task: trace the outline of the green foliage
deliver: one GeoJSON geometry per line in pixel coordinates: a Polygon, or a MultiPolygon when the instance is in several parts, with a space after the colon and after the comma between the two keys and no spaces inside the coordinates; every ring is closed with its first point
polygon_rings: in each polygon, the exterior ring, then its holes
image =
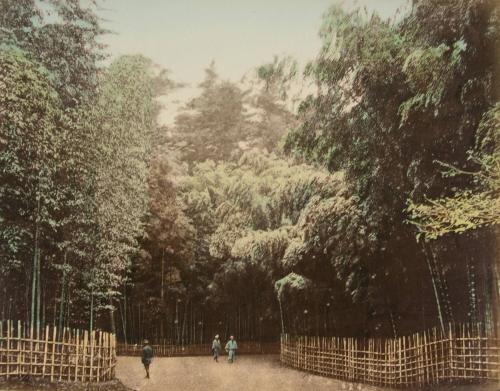
{"type": "Polygon", "coordinates": [[[288,56],[281,58],[275,55],[273,62],[264,64],[257,67],[256,71],[258,78],[264,82],[264,91],[277,94],[282,100],[286,99],[289,92],[291,81],[297,76],[298,70],[298,64],[294,59],[288,56]]]}
{"type": "MultiPolygon", "coordinates": [[[[194,257],[198,260],[194,273],[201,274],[208,271],[214,276],[206,294],[211,303],[247,303],[260,297],[258,312],[265,313],[266,309],[274,308],[274,320],[277,314],[273,286],[287,274],[300,273],[303,278],[317,283],[309,285],[309,298],[315,297],[334,281],[339,293],[336,299],[345,301],[344,291],[352,301],[360,300],[365,293],[356,281],[345,284],[347,276],[358,273],[361,266],[361,253],[368,250],[370,237],[366,235],[366,230],[353,200],[348,196],[343,173],[329,174],[324,170],[304,164],[295,164],[267,153],[252,150],[243,154],[237,162],[216,164],[210,161],[198,164],[193,169],[193,175],[185,177],[181,186],[182,199],[187,206],[200,202],[205,206],[196,209],[188,207],[185,212],[192,220],[197,232],[197,243],[205,243],[203,248],[196,249],[194,257]],[[211,229],[207,230],[207,226],[198,224],[208,213],[211,229]],[[204,263],[213,267],[201,268],[204,263]]],[[[284,299],[283,305],[289,306],[289,316],[293,317],[295,312],[292,295],[284,299]]]]}
{"type": "Polygon", "coordinates": [[[469,159],[477,165],[478,170],[470,172],[459,169],[449,164],[441,163],[442,167],[447,169],[442,174],[448,177],[463,176],[469,176],[473,178],[474,188],[460,190],[450,197],[445,197],[435,200],[428,200],[424,203],[417,204],[410,201],[408,208],[410,223],[416,226],[418,230],[418,239],[422,236],[426,239],[434,239],[450,233],[460,234],[470,230],[475,230],[482,227],[500,224],[500,108],[498,104],[485,114],[479,126],[476,147],[475,151],[471,151],[469,159]]]}
{"type": "Polygon", "coordinates": [[[0,238],[0,267],[2,271],[3,299],[15,301],[10,317],[27,317],[38,326],[50,317],[60,326],[78,323],[93,326],[114,304],[130,270],[131,260],[139,251],[139,240],[145,236],[145,218],[149,209],[148,186],[149,163],[153,140],[158,132],[156,118],[160,108],[155,98],[174,86],[164,72],[155,67],[150,60],[140,56],[128,56],[116,60],[104,71],[97,65],[103,58],[102,45],[96,41],[103,31],[94,12],[94,2],[85,7],[78,1],[65,2],[49,1],[42,5],[37,1],[0,1],[0,8],[0,238]]]}
{"type": "Polygon", "coordinates": [[[248,86],[220,79],[216,72],[214,63],[205,70],[206,74],[205,80],[198,86],[202,89],[200,95],[188,102],[177,117],[170,142],[173,150],[178,151],[182,160],[188,163],[190,167],[199,162],[210,160],[217,162],[238,159],[243,152],[255,148],[276,151],[286,131],[294,122],[294,116],[287,108],[284,101],[296,72],[296,65],[292,59],[288,57],[280,60],[276,57],[273,63],[264,65],[256,69],[255,75],[245,76],[248,86]]]}
{"type": "Polygon", "coordinates": [[[0,162],[2,169],[0,173],[0,227],[2,238],[0,249],[2,264],[6,269],[10,262],[19,267],[26,266],[23,261],[30,256],[35,245],[35,225],[41,225],[41,237],[53,246],[54,234],[61,222],[57,215],[62,192],[56,185],[57,172],[62,169],[63,163],[60,156],[63,150],[62,142],[65,130],[58,129],[57,125],[62,116],[57,95],[47,78],[46,72],[28,60],[22,52],[4,49],[0,53],[0,110],[1,116],[0,139],[0,162]]]}
{"type": "MultiPolygon", "coordinates": [[[[495,163],[486,168],[483,158],[469,158],[468,151],[474,148],[476,140],[491,140],[491,134],[481,136],[481,119],[496,101],[494,78],[496,61],[493,49],[498,38],[498,8],[493,1],[441,1],[421,0],[414,3],[410,10],[395,21],[384,21],[378,16],[359,9],[347,12],[340,6],[334,6],[325,15],[320,34],[323,44],[317,59],[307,67],[307,73],[318,86],[318,93],[305,99],[300,108],[300,124],[288,134],[284,150],[293,157],[321,164],[331,171],[344,170],[349,188],[353,195],[368,239],[348,262],[360,265],[357,274],[348,276],[347,285],[365,286],[372,317],[389,310],[405,314],[411,304],[405,297],[415,297],[425,279],[427,254],[416,244],[414,227],[404,223],[408,217],[407,202],[420,230],[432,230],[434,238],[449,230],[462,231],[470,227],[488,225],[498,219],[496,187],[483,187],[485,192],[468,192],[480,177],[496,178],[495,163]],[[435,160],[447,163],[462,172],[477,173],[473,175],[440,176],[435,160]],[[402,277],[398,281],[390,279],[395,274],[402,277]]],[[[466,262],[448,254],[457,246],[451,237],[440,245],[435,257],[450,270],[466,262]]],[[[491,261],[494,257],[491,249],[480,244],[490,233],[486,230],[468,245],[482,254],[483,259],[491,261]]],[[[342,263],[343,253],[353,251],[348,248],[339,251],[338,262],[342,263]]],[[[440,295],[446,298],[446,286],[442,283],[440,295]]]]}
{"type": "Polygon", "coordinates": [[[110,65],[102,81],[102,86],[94,116],[94,126],[98,127],[95,132],[96,151],[95,182],[95,197],[97,232],[94,266],[89,273],[91,291],[105,292],[118,290],[130,268],[131,258],[136,255],[139,249],[139,239],[145,236],[144,218],[148,211],[148,171],[153,137],[157,129],[156,118],[159,108],[155,99],[158,93],[155,89],[157,78],[151,61],[141,56],[126,56],[118,59],[110,65]]]}
{"type": "Polygon", "coordinates": [[[247,120],[247,116],[244,101],[246,93],[234,84],[228,81],[220,81],[212,63],[210,68],[206,69],[206,78],[200,85],[202,91],[200,95],[188,102],[183,112],[176,117],[175,135],[173,140],[176,144],[176,148],[180,150],[185,161],[192,162],[198,162],[210,159],[215,161],[228,160],[233,152],[238,149],[238,142],[245,139],[244,134],[247,120]]]}
{"type": "Polygon", "coordinates": [[[292,272],[275,283],[275,289],[278,297],[281,301],[288,292],[288,294],[302,291],[306,289],[312,285],[312,281],[307,279],[302,276],[292,272]]]}
{"type": "Polygon", "coordinates": [[[96,5],[90,1],[85,8],[79,1],[70,1],[64,2],[56,0],[43,1],[35,0],[25,0],[19,1],[1,0],[0,5],[0,38],[2,44],[21,48],[29,59],[43,65],[49,73],[51,81],[65,106],[74,107],[83,99],[88,98],[91,93],[95,91],[98,81],[98,62],[104,58],[103,45],[98,42],[99,37],[106,32],[100,27],[99,20],[95,12],[96,5]]]}
{"type": "Polygon", "coordinates": [[[348,12],[338,5],[326,12],[320,31],[323,47],[305,72],[318,90],[302,102],[298,119],[285,106],[297,74],[297,64],[287,56],[256,67],[250,88],[218,78],[213,63],[206,71],[200,94],[186,105],[171,130],[158,126],[159,97],[178,85],[144,56],[123,56],[101,68],[105,54],[98,38],[104,32],[94,11],[97,4],[72,1],[0,1],[0,279],[2,299],[15,302],[8,317],[31,317],[31,322],[106,326],[115,327],[115,310],[119,309],[122,337],[169,333],[180,343],[190,333],[222,332],[221,312],[227,329],[244,327],[247,338],[262,337],[263,327],[275,335],[279,317],[283,328],[291,332],[353,334],[373,333],[397,336],[399,330],[414,331],[417,308],[426,326],[429,318],[450,321],[475,320],[480,308],[491,307],[490,275],[494,251],[488,241],[499,221],[499,111],[497,102],[494,49],[499,37],[499,14],[493,0],[419,0],[394,23],[359,9],[348,12]],[[415,233],[439,241],[416,243],[415,233]],[[282,136],[289,127],[284,150],[290,158],[281,156],[282,136]],[[476,285],[481,287],[485,304],[476,299],[476,285]],[[468,278],[451,280],[451,273],[468,278]]]}

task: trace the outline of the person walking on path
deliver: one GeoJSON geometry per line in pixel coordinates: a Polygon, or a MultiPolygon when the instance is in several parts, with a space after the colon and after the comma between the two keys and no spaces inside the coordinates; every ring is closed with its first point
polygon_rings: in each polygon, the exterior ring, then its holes
{"type": "Polygon", "coordinates": [[[153,356],[153,350],[151,346],[150,347],[149,342],[146,338],[144,341],[144,345],[142,351],[142,358],[141,360],[143,364],[146,371],[146,378],[150,379],[149,369],[153,356]]]}
{"type": "Polygon", "coordinates": [[[228,362],[233,363],[235,359],[236,349],[237,351],[237,344],[235,340],[233,335],[231,335],[230,338],[225,347],[226,352],[228,352],[228,362]]]}
{"type": "Polygon", "coordinates": [[[218,362],[218,358],[221,347],[220,338],[219,340],[219,335],[216,335],[212,343],[212,350],[213,358],[215,362],[218,362]]]}

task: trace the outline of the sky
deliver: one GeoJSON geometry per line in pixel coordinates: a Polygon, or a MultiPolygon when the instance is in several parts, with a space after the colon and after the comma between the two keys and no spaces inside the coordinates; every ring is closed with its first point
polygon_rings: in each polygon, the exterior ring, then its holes
{"type": "MultiPolygon", "coordinates": [[[[214,60],[220,78],[237,81],[246,73],[258,65],[272,61],[274,55],[291,55],[302,65],[314,58],[320,47],[318,35],[322,15],[336,0],[105,0],[99,13],[104,20],[104,26],[114,32],[103,38],[113,58],[123,54],[142,54],[150,58],[157,64],[171,71],[170,77],[177,82],[187,83],[189,87],[175,92],[162,101],[167,105],[159,120],[167,124],[172,123],[177,108],[197,93],[197,86],[204,76],[204,69],[214,60]]],[[[357,4],[379,12],[382,16],[391,17],[407,0],[358,0],[357,4]]],[[[346,7],[352,7],[354,2],[346,0],[342,2],[346,7]]]]}

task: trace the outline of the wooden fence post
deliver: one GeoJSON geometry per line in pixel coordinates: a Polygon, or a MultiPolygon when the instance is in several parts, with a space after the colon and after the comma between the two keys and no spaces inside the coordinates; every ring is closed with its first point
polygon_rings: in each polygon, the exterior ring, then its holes
{"type": "Polygon", "coordinates": [[[47,378],[52,382],[57,381],[79,381],[99,382],[114,379],[116,360],[116,342],[115,335],[105,332],[92,332],[89,346],[89,336],[85,332],[82,350],[82,339],[79,330],[72,330],[68,328],[62,328],[59,337],[57,327],[46,326],[37,334],[31,324],[26,328],[22,321],[0,320],[0,379],[9,380],[14,377],[20,377],[25,376],[47,378]],[[90,355],[90,363],[88,359],[90,355]]]}
{"type": "Polygon", "coordinates": [[[79,347],[80,349],[80,333],[78,328],[76,331],[75,343],[76,341],[75,354],[75,364],[74,381],[78,381],[79,372],[80,352],[79,347]]]}
{"type": "Polygon", "coordinates": [[[46,326],[45,331],[44,350],[43,362],[42,371],[42,378],[45,378],[46,374],[46,370],[48,355],[49,334],[49,326],[46,326]]]}
{"type": "MultiPolygon", "coordinates": [[[[3,329],[3,322],[4,321],[0,320],[0,351],[4,352],[3,343],[4,338],[3,329]]],[[[4,366],[3,359],[1,363],[0,361],[0,376],[1,376],[5,375],[6,371],[4,371],[4,366]]]]}
{"type": "MultiPolygon", "coordinates": [[[[498,379],[498,340],[488,334],[484,334],[480,324],[449,326],[447,331],[441,332],[434,328],[406,337],[385,339],[375,338],[364,339],[332,337],[292,336],[283,333],[280,337],[280,358],[285,364],[317,374],[390,387],[426,387],[448,380],[467,380],[498,379]]],[[[116,335],[105,332],[83,332],[83,342],[80,331],[62,327],[59,333],[56,327],[45,326],[45,332],[35,338],[33,327],[25,328],[22,322],[9,320],[0,322],[0,375],[9,379],[15,376],[27,375],[66,381],[99,382],[112,379],[115,373],[116,359],[116,335]]],[[[182,351],[177,351],[177,346],[165,342],[157,348],[169,354],[200,354],[206,348],[201,345],[189,345],[182,351]]],[[[244,351],[260,348],[257,343],[241,343],[244,351]]],[[[130,352],[137,353],[137,349],[130,345],[130,352]]]]}
{"type": "Polygon", "coordinates": [[[67,370],[66,377],[68,383],[71,379],[71,369],[73,364],[72,361],[72,356],[73,348],[74,348],[76,344],[73,340],[73,336],[72,329],[68,327],[68,345],[66,351],[67,363],[66,372],[67,370]]]}
{"type": "Polygon", "coordinates": [[[452,332],[452,326],[450,322],[449,324],[449,335],[448,333],[449,341],[449,375],[448,379],[450,380],[454,379],[454,347],[453,340],[454,336],[452,332]]]}
{"type": "Polygon", "coordinates": [[[98,336],[97,356],[97,364],[96,377],[96,381],[99,382],[100,380],[101,373],[100,370],[101,358],[102,348],[101,350],[102,344],[102,333],[103,332],[99,331],[98,336]]]}
{"type": "Polygon", "coordinates": [[[95,331],[92,331],[90,334],[90,373],[89,382],[93,382],[94,365],[94,345],[95,335],[95,331]]]}
{"type": "Polygon", "coordinates": [[[64,346],[66,333],[66,329],[67,328],[63,327],[61,337],[61,341],[57,343],[58,350],[59,356],[59,381],[63,380],[62,379],[62,374],[64,362],[64,346]]]}
{"type": "Polygon", "coordinates": [[[55,360],[55,355],[57,336],[57,328],[58,327],[54,326],[53,331],[53,335],[51,343],[52,343],[52,347],[51,364],[51,376],[50,374],[51,382],[55,381],[54,380],[55,360]]]}
{"type": "Polygon", "coordinates": [[[87,358],[88,338],[88,333],[86,329],[84,332],[83,349],[82,360],[82,371],[81,382],[85,382],[87,379],[87,358]]]}
{"type": "Polygon", "coordinates": [[[10,320],[7,320],[7,330],[6,349],[6,379],[8,380],[10,377],[10,365],[9,367],[10,361],[10,345],[11,331],[10,320]]]}

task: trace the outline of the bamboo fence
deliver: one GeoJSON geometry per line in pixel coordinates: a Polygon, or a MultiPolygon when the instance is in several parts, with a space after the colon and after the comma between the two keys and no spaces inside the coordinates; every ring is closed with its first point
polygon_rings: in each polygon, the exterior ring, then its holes
{"type": "Polygon", "coordinates": [[[87,383],[108,381],[114,379],[116,362],[116,349],[115,334],[98,331],[90,332],[64,328],[58,332],[57,328],[48,326],[37,335],[32,328],[28,329],[22,322],[0,321],[0,378],[7,379],[25,377],[43,378],[52,381],[82,382],[87,383]]]}
{"type": "MultiPolygon", "coordinates": [[[[174,344],[166,340],[151,344],[150,345],[153,349],[154,355],[158,357],[192,356],[207,355],[211,355],[211,344],[200,344],[178,345],[174,344]]],[[[237,342],[238,344],[237,354],[280,354],[280,343],[264,343],[253,341],[244,341],[242,342],[237,342]]],[[[118,343],[117,348],[117,354],[125,356],[140,356],[142,353],[142,344],[132,344],[118,343]]],[[[221,341],[221,355],[224,351],[225,343],[221,341]]]]}
{"type": "Polygon", "coordinates": [[[448,382],[461,382],[500,381],[499,340],[490,335],[480,324],[470,325],[449,325],[445,332],[435,328],[411,335],[393,339],[370,339],[294,336],[282,333],[280,361],[291,367],[321,375],[344,380],[398,388],[425,387],[448,382]]]}

